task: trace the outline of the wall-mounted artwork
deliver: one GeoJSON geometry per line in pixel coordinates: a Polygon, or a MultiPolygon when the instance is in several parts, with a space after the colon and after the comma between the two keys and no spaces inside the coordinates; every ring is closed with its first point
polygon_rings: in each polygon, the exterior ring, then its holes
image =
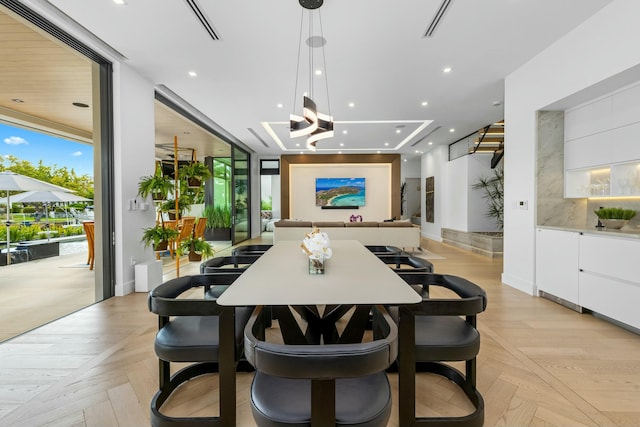
{"type": "Polygon", "coordinates": [[[426,195],[425,220],[430,223],[434,223],[434,188],[435,190],[434,181],[434,177],[427,177],[425,186],[426,190],[426,195]]]}
{"type": "Polygon", "coordinates": [[[365,178],[316,178],[316,206],[325,207],[334,207],[338,208],[343,207],[354,207],[365,206],[365,178]]]}

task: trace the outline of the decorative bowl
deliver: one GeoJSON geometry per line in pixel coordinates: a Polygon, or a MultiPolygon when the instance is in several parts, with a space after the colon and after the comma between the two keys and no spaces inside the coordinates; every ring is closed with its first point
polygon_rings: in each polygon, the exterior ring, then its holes
{"type": "Polygon", "coordinates": [[[601,219],[602,224],[608,229],[620,229],[625,226],[628,222],[628,220],[622,219],[601,219]]]}

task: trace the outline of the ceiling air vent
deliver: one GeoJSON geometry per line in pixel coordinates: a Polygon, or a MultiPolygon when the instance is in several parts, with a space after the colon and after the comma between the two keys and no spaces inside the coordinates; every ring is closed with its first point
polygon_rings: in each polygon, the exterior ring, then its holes
{"type": "Polygon", "coordinates": [[[441,4],[433,18],[424,36],[427,37],[432,37],[442,18],[449,7],[454,0],[443,0],[441,4]]]}
{"type": "Polygon", "coordinates": [[[200,8],[196,0],[186,0],[187,3],[191,8],[197,18],[201,23],[204,28],[214,41],[220,40],[220,36],[218,35],[213,27],[204,13],[200,8]]]}

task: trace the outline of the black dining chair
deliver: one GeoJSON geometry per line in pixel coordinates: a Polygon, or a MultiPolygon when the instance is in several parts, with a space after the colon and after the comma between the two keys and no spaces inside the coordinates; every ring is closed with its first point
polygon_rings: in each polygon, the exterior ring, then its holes
{"type": "Polygon", "coordinates": [[[232,255],[262,255],[274,245],[271,244],[252,244],[246,245],[238,246],[232,250],[232,255]]]}
{"type": "Polygon", "coordinates": [[[461,277],[447,275],[413,272],[398,273],[409,285],[420,288],[424,300],[420,304],[400,307],[398,313],[399,317],[400,345],[398,364],[399,392],[399,426],[440,426],[473,427],[482,426],[484,419],[484,401],[476,386],[476,358],[480,348],[480,335],[476,325],[477,315],[486,309],[487,299],[485,291],[475,284],[461,277]],[[415,408],[416,393],[415,386],[415,372],[428,372],[442,376],[450,380],[460,388],[475,408],[473,412],[467,415],[454,417],[416,417],[415,408]],[[434,286],[450,290],[455,295],[436,299],[432,295],[434,286]],[[444,362],[460,362],[465,361],[465,373],[444,362]]]}
{"type": "MultiPolygon", "coordinates": [[[[232,273],[241,273],[260,257],[258,255],[241,255],[219,256],[208,259],[200,264],[200,274],[208,274],[224,272],[232,273]]],[[[215,285],[213,286],[205,287],[205,293],[208,298],[217,299],[227,287],[227,285],[215,285]]]]}
{"type": "Polygon", "coordinates": [[[359,426],[382,427],[387,425],[391,411],[391,390],[385,370],[397,355],[397,327],[382,305],[373,310],[377,313],[378,339],[366,342],[348,344],[290,345],[265,341],[263,322],[259,320],[262,307],[258,307],[245,327],[245,352],[247,359],[254,367],[256,371],[251,387],[250,400],[254,419],[259,427],[300,426],[359,426]]]}
{"type": "Polygon", "coordinates": [[[364,245],[367,249],[376,255],[399,255],[403,253],[402,249],[395,246],[385,245],[364,245]]]}
{"type": "Polygon", "coordinates": [[[159,361],[159,389],[151,401],[151,426],[156,427],[196,427],[230,425],[235,425],[235,373],[237,364],[242,354],[244,327],[254,307],[223,307],[218,305],[215,300],[192,296],[196,293],[187,293],[194,288],[212,286],[230,286],[241,273],[231,273],[185,276],[167,281],[153,289],[148,295],[148,309],[158,315],[158,330],[154,342],[154,348],[159,361]],[[161,407],[166,401],[181,385],[198,376],[217,372],[219,376],[219,389],[220,417],[170,417],[161,412],[161,407]],[[171,362],[186,362],[191,363],[171,376],[171,362]]]}
{"type": "Polygon", "coordinates": [[[392,268],[395,272],[411,271],[432,272],[434,271],[433,264],[426,259],[420,258],[405,254],[393,254],[389,255],[377,255],[379,259],[392,268]]]}

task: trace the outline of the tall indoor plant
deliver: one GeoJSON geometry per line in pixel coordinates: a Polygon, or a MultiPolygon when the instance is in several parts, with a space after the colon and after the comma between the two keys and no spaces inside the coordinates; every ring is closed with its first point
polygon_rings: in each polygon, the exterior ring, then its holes
{"type": "Polygon", "coordinates": [[[212,241],[226,241],[231,240],[231,210],[229,206],[216,206],[210,205],[205,207],[204,211],[204,215],[207,219],[207,224],[205,232],[205,240],[212,241]]]}

